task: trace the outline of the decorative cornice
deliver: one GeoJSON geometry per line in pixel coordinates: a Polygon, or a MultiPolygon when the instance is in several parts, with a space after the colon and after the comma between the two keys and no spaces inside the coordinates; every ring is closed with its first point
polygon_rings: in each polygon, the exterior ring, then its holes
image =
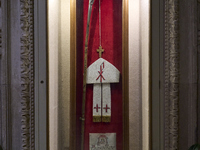
{"type": "Polygon", "coordinates": [[[34,149],[34,135],[35,137],[34,130],[34,80],[34,67],[33,69],[34,61],[33,49],[34,43],[33,38],[34,31],[34,27],[33,29],[34,24],[33,20],[34,18],[34,14],[33,9],[34,11],[34,6],[33,4],[34,0],[20,0],[21,12],[20,18],[21,32],[21,84],[21,104],[22,108],[21,109],[22,119],[21,121],[22,125],[21,129],[22,147],[20,147],[24,150],[30,149],[34,149]]]}
{"type": "Polygon", "coordinates": [[[178,25],[179,19],[178,12],[178,0],[166,0],[165,3],[165,149],[168,150],[172,150],[178,149],[178,129],[179,113],[178,115],[179,107],[179,29],[178,25]]]}

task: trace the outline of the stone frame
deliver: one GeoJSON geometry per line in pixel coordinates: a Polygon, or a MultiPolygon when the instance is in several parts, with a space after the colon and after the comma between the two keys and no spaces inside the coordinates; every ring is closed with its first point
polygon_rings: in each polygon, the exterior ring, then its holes
{"type": "Polygon", "coordinates": [[[166,150],[169,149],[178,149],[178,137],[179,113],[178,115],[179,107],[179,11],[178,13],[179,7],[179,1],[177,0],[171,1],[173,0],[166,0],[165,3],[165,37],[164,64],[165,67],[164,72],[164,100],[165,106],[164,111],[165,111],[164,115],[165,121],[164,119],[165,124],[164,135],[164,146],[166,150]]]}
{"type": "Polygon", "coordinates": [[[21,44],[21,88],[22,86],[21,95],[21,102],[22,106],[21,111],[22,118],[21,120],[22,126],[21,131],[22,145],[22,149],[35,149],[35,111],[34,86],[34,0],[28,0],[24,1],[22,0],[20,1],[21,11],[20,19],[21,31],[21,36],[20,40],[21,44]]]}
{"type": "Polygon", "coordinates": [[[178,149],[179,125],[179,63],[179,0],[165,0],[159,1],[152,2],[151,35],[151,41],[152,46],[151,55],[151,102],[151,134],[152,138],[151,143],[151,149],[178,149]]]}
{"type": "Polygon", "coordinates": [[[198,78],[199,74],[198,69],[199,65],[198,58],[199,60],[198,43],[199,13],[199,0],[186,1],[174,0],[165,0],[164,25],[164,55],[163,53],[164,71],[163,69],[164,77],[163,91],[164,107],[163,111],[164,113],[163,119],[164,123],[164,131],[163,129],[164,137],[163,139],[164,143],[164,149],[183,149],[188,148],[199,141],[197,130],[199,130],[199,124],[198,126],[199,118],[198,119],[199,111],[198,112],[199,105],[199,96],[198,91],[199,87],[198,78]]]}
{"type": "Polygon", "coordinates": [[[0,73],[0,82],[1,86],[0,105],[1,109],[0,116],[0,144],[3,149],[47,149],[47,105],[48,107],[47,98],[47,85],[46,67],[47,54],[46,18],[46,9],[47,5],[46,0],[21,0],[17,1],[7,0],[0,0],[0,19],[1,23],[0,30],[0,73]]]}

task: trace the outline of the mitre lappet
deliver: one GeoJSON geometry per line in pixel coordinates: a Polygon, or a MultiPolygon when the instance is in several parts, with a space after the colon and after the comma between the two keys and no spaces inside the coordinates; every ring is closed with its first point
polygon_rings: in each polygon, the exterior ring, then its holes
{"type": "Polygon", "coordinates": [[[117,83],[119,82],[120,74],[119,70],[116,67],[106,60],[102,58],[100,58],[97,60],[87,68],[87,76],[86,80],[87,84],[93,84],[93,122],[110,122],[111,120],[111,92],[110,83],[117,83]]]}

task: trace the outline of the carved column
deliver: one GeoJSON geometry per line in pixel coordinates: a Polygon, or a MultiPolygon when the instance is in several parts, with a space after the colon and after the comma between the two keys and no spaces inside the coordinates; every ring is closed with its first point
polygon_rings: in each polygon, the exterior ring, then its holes
{"type": "Polygon", "coordinates": [[[164,69],[165,75],[165,127],[165,149],[168,150],[174,150],[178,149],[178,134],[179,116],[178,112],[179,108],[179,16],[178,11],[179,1],[177,0],[166,0],[165,3],[165,55],[164,53],[165,61],[165,71],[164,69]]]}

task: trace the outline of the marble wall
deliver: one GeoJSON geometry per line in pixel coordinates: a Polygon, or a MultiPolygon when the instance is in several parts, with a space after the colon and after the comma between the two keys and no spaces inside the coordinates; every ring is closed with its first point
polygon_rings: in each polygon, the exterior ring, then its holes
{"type": "Polygon", "coordinates": [[[50,146],[50,150],[64,149],[62,150],[68,149],[69,145],[69,99],[70,95],[69,91],[70,81],[70,71],[69,73],[70,67],[70,0],[49,0],[49,15],[48,13],[49,25],[48,29],[49,33],[49,114],[50,142],[49,140],[50,146]]]}

